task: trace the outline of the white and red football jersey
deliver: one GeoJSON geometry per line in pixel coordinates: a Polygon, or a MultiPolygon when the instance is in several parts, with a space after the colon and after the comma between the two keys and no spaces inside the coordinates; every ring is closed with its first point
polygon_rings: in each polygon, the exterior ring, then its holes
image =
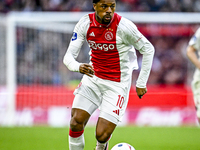
{"type": "MultiPolygon", "coordinates": [[[[200,60],[200,26],[192,37],[189,42],[189,45],[194,47],[196,49],[198,56],[199,62],[200,60]]],[[[200,79],[200,70],[196,67],[193,77],[193,80],[192,84],[193,88],[192,88],[194,93],[198,95],[200,93],[199,89],[200,87],[195,83],[199,83],[200,79]]]]}
{"type": "Polygon", "coordinates": [[[146,87],[146,83],[151,69],[154,52],[154,48],[150,42],[140,33],[135,25],[129,20],[125,18],[120,16],[115,12],[110,23],[108,24],[101,24],[96,21],[95,17],[95,13],[91,13],[93,14],[88,14],[82,17],[75,27],[71,41],[63,61],[66,66],[72,71],[79,71],[80,63],[75,60],[77,57],[84,41],[87,40],[90,50],[89,54],[90,56],[90,63],[93,67],[95,72],[94,74],[98,77],[104,79],[119,82],[123,82],[130,81],[131,76],[134,69],[138,69],[137,57],[136,54],[135,49],[139,50],[143,57],[142,66],[139,77],[137,81],[137,87],[146,87]]]}

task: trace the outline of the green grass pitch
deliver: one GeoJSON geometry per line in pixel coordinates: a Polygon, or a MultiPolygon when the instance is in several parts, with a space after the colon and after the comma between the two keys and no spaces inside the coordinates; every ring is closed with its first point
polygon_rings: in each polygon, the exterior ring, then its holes
{"type": "MultiPolygon", "coordinates": [[[[109,143],[110,143],[109,150],[116,144],[122,142],[126,142],[132,145],[137,150],[200,150],[200,128],[196,127],[145,127],[129,126],[124,127],[117,127],[114,132],[112,137],[109,143]]],[[[16,127],[10,128],[4,127],[0,127],[0,150],[68,150],[68,135],[69,127],[62,128],[42,127],[16,127]]],[[[85,150],[94,150],[96,142],[94,134],[96,129],[93,127],[86,127],[84,134],[85,136],[85,150]]]]}

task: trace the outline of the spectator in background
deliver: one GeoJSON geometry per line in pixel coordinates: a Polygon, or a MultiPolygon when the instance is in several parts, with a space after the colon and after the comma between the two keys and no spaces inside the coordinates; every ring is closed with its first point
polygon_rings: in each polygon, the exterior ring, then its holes
{"type": "Polygon", "coordinates": [[[190,61],[195,65],[196,69],[194,74],[192,83],[192,87],[194,98],[195,105],[196,107],[197,115],[199,123],[200,123],[200,59],[197,58],[200,56],[200,26],[193,36],[190,40],[187,48],[187,55],[190,61]],[[199,56],[197,56],[196,52],[198,52],[198,54],[199,56]]]}

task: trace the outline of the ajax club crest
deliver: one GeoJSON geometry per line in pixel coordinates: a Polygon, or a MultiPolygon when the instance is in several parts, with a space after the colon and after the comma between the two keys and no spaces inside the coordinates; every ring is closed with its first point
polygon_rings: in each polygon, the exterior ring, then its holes
{"type": "Polygon", "coordinates": [[[109,41],[113,39],[113,34],[114,33],[110,32],[114,30],[110,28],[106,30],[108,31],[105,33],[105,39],[109,41]]]}

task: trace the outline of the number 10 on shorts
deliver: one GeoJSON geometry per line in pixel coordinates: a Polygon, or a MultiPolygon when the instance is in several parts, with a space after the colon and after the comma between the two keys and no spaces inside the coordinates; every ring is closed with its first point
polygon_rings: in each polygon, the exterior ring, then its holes
{"type": "Polygon", "coordinates": [[[118,95],[118,100],[116,106],[117,106],[121,109],[123,105],[124,101],[124,97],[120,95],[118,95]]]}

